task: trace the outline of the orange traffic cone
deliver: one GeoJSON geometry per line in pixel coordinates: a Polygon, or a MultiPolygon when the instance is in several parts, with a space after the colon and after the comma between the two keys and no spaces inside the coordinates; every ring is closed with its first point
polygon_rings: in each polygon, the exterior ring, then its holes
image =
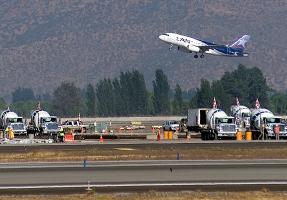
{"type": "Polygon", "coordinates": [[[101,143],[105,142],[104,141],[101,133],[99,141],[101,143]]]}
{"type": "Polygon", "coordinates": [[[160,141],[160,129],[158,129],[157,140],[158,141],[160,141]]]}

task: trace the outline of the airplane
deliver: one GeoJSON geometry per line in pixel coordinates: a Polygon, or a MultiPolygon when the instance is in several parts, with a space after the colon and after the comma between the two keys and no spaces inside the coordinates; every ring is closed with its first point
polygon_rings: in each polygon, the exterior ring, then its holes
{"type": "Polygon", "coordinates": [[[245,35],[232,44],[230,45],[221,45],[206,41],[200,40],[175,33],[165,33],[161,35],[160,34],[159,39],[166,43],[170,44],[170,49],[169,47],[170,51],[174,45],[177,46],[178,50],[183,52],[190,53],[194,52],[195,53],[194,58],[198,58],[198,52],[200,55],[201,53],[200,58],[204,58],[204,53],[208,54],[221,56],[240,57],[247,57],[249,53],[245,52],[244,53],[245,45],[248,41],[249,41],[250,37],[249,35],[245,35]]]}

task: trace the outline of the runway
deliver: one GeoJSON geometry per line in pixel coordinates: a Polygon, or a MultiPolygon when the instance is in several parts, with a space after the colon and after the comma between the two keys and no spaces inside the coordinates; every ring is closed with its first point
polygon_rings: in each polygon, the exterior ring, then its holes
{"type": "Polygon", "coordinates": [[[43,143],[37,144],[4,144],[0,145],[0,153],[24,152],[38,150],[62,150],[66,151],[73,150],[79,150],[90,149],[96,147],[101,149],[122,148],[150,148],[180,148],[184,149],[189,148],[198,148],[202,149],[207,148],[259,148],[282,148],[286,147],[287,140],[283,140],[277,141],[273,140],[261,141],[240,141],[232,140],[212,141],[190,140],[163,140],[159,141],[137,140],[105,140],[104,143],[100,143],[97,139],[96,141],[89,141],[66,143],[57,143],[47,144],[43,143]]]}
{"type": "Polygon", "coordinates": [[[241,188],[250,189],[265,187],[276,190],[281,190],[287,186],[287,160],[234,160],[196,161],[183,161],[177,160],[175,161],[123,161],[75,162],[35,163],[4,163],[0,164],[0,193],[27,192],[27,193],[57,191],[82,192],[89,188],[96,188],[96,191],[111,191],[151,190],[149,189],[163,190],[206,189],[236,190],[241,188]]]}

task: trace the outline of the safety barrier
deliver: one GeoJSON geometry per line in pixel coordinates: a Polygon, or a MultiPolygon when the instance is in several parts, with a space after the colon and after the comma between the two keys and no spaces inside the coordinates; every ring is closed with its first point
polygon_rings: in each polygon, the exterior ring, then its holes
{"type": "Polygon", "coordinates": [[[236,140],[240,141],[241,139],[242,141],[242,132],[241,131],[237,131],[236,136],[236,140]]]}
{"type": "Polygon", "coordinates": [[[72,133],[65,133],[64,138],[64,142],[73,142],[74,141],[74,137],[72,133]]]}
{"type": "Polygon", "coordinates": [[[164,131],[164,140],[168,140],[169,138],[169,131],[164,131]]]}
{"type": "Polygon", "coordinates": [[[172,140],[173,138],[173,131],[165,131],[163,132],[164,136],[164,140],[172,140]]]}
{"type": "Polygon", "coordinates": [[[171,140],[173,139],[173,131],[169,131],[168,134],[168,139],[171,140]]]}
{"type": "Polygon", "coordinates": [[[245,139],[249,141],[252,140],[252,132],[250,131],[246,131],[245,135],[245,139]]]}

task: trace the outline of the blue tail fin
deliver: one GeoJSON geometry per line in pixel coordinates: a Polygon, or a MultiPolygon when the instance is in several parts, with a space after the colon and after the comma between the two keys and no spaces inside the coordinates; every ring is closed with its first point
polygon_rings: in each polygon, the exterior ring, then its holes
{"type": "Polygon", "coordinates": [[[250,37],[249,35],[245,35],[243,36],[235,42],[233,44],[229,45],[229,47],[238,49],[242,49],[242,51],[245,47],[245,44],[249,41],[250,37]]]}

